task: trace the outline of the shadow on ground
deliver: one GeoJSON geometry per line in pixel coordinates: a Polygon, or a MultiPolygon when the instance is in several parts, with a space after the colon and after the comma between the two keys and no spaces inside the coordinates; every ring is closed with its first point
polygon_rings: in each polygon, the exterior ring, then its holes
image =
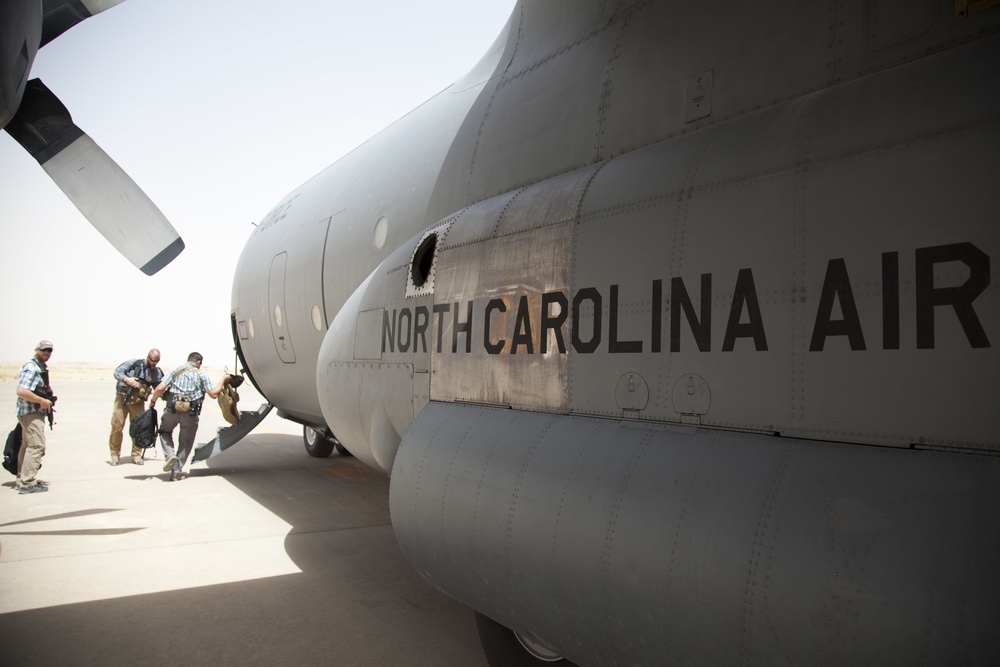
{"type": "MultiPolygon", "coordinates": [[[[227,584],[38,609],[0,615],[0,632],[4,639],[4,664],[98,665],[119,664],[168,665],[184,664],[207,665],[293,664],[485,666],[476,635],[473,613],[425,584],[403,560],[389,524],[388,479],[347,457],[311,458],[304,453],[300,438],[288,435],[251,435],[242,443],[193,471],[189,486],[202,476],[221,476],[249,498],[292,526],[284,542],[286,551],[301,573],[227,584]]],[[[108,554],[107,577],[169,577],[180,568],[198,568],[200,563],[130,559],[128,551],[108,554]]],[[[146,468],[136,479],[160,476],[158,468],[146,468]]],[[[8,524],[1,531],[28,529],[8,524]]],[[[255,559],[250,549],[239,557],[255,559]]]]}

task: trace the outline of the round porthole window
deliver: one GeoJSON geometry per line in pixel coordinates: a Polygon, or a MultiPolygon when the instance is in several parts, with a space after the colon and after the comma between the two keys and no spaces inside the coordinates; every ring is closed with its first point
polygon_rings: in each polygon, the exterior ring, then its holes
{"type": "Polygon", "coordinates": [[[317,332],[323,331],[322,330],[323,323],[322,314],[318,306],[319,305],[313,305],[311,311],[311,315],[312,323],[317,332]]]}
{"type": "Polygon", "coordinates": [[[375,249],[382,249],[386,242],[388,233],[388,221],[386,217],[382,216],[377,221],[374,228],[372,241],[375,249]]]}

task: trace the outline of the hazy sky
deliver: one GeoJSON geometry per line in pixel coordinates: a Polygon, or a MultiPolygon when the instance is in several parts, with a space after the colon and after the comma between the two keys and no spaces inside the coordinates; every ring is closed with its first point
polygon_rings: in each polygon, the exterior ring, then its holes
{"type": "Polygon", "coordinates": [[[147,277],[119,255],[70,203],[39,166],[6,132],[0,132],[0,272],[3,325],[0,329],[0,363],[27,360],[40,337],[53,340],[53,361],[113,364],[161,347],[164,367],[181,362],[192,349],[204,353],[207,367],[234,366],[229,317],[233,271],[253,221],[259,221],[284,195],[464,74],[481,58],[507,20],[516,0],[392,0],[370,3],[287,0],[281,2],[249,0],[130,0],[74,27],[38,52],[32,71],[65,103],[77,124],[122,166],[167,216],[187,244],[184,252],[156,276],[147,277]]]}

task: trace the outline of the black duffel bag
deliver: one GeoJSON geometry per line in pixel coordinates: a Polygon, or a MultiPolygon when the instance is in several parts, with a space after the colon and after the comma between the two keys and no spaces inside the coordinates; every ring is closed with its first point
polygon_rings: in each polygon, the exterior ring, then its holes
{"type": "Polygon", "coordinates": [[[22,428],[19,422],[15,427],[8,435],[5,446],[2,466],[12,474],[17,476],[18,470],[18,462],[19,454],[22,443],[22,428]]]}
{"type": "Polygon", "coordinates": [[[155,408],[149,408],[135,417],[131,422],[129,430],[129,434],[134,440],[136,446],[145,449],[155,446],[158,429],[157,413],[155,408]]]}

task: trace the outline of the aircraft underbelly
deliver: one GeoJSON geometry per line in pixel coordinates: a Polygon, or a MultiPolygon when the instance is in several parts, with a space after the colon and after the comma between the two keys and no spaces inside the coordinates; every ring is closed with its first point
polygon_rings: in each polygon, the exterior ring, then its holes
{"type": "Polygon", "coordinates": [[[997,664],[1000,658],[995,592],[1000,589],[1000,515],[999,460],[980,457],[897,450],[430,402],[403,438],[391,475],[392,524],[405,557],[429,583],[510,628],[584,664],[798,664],[997,664]]]}

